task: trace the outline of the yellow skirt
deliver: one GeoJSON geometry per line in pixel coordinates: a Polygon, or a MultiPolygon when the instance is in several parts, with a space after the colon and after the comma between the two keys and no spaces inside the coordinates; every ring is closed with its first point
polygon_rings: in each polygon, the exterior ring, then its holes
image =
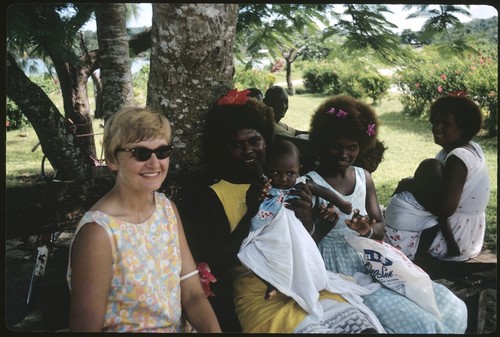
{"type": "MultiPolygon", "coordinates": [[[[242,328],[242,332],[247,333],[292,333],[302,320],[307,316],[307,312],[298,305],[293,299],[278,292],[271,300],[265,300],[266,284],[256,276],[245,268],[241,266],[233,269],[234,282],[233,283],[235,308],[242,328]]],[[[347,302],[340,295],[325,291],[320,292],[320,299],[330,299],[342,302],[347,302]]]]}

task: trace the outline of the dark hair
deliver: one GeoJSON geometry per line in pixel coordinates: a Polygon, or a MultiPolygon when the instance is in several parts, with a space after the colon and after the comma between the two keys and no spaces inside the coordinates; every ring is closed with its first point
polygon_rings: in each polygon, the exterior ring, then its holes
{"type": "Polygon", "coordinates": [[[430,116],[429,121],[432,123],[437,113],[442,112],[447,112],[454,116],[457,127],[461,130],[465,141],[469,141],[481,130],[483,119],[481,109],[471,98],[464,96],[446,95],[448,96],[441,96],[433,102],[430,108],[430,116]]]}
{"type": "Polygon", "coordinates": [[[375,111],[368,105],[347,95],[339,95],[326,100],[317,108],[312,118],[309,139],[313,147],[318,154],[322,154],[328,147],[332,140],[341,138],[354,139],[359,142],[360,152],[364,152],[368,148],[375,146],[379,125],[375,111]]]}
{"type": "Polygon", "coordinates": [[[300,152],[297,146],[292,142],[288,140],[284,139],[277,139],[269,145],[266,149],[266,160],[272,157],[279,158],[289,156],[295,154],[298,160],[300,160],[300,152]]]}
{"type": "Polygon", "coordinates": [[[209,112],[207,116],[206,125],[207,136],[206,147],[209,161],[218,162],[224,157],[225,151],[224,149],[229,139],[238,131],[244,129],[254,129],[262,135],[267,145],[270,144],[274,135],[274,117],[272,109],[260,101],[254,98],[249,98],[245,104],[230,104],[220,105],[216,104],[209,112]]]}
{"type": "Polygon", "coordinates": [[[244,90],[249,90],[250,92],[248,95],[248,97],[255,98],[259,100],[260,101],[262,101],[264,96],[261,90],[255,87],[251,87],[244,90]]]}
{"type": "Polygon", "coordinates": [[[264,98],[264,102],[268,105],[272,105],[271,103],[275,101],[278,97],[281,101],[281,97],[283,97],[288,98],[288,94],[284,88],[276,85],[270,87],[266,90],[264,98]]]}
{"type": "Polygon", "coordinates": [[[362,154],[362,155],[366,155],[371,154],[378,156],[381,160],[384,158],[384,152],[389,148],[385,146],[384,142],[381,141],[377,139],[374,147],[367,148],[362,154]]]}

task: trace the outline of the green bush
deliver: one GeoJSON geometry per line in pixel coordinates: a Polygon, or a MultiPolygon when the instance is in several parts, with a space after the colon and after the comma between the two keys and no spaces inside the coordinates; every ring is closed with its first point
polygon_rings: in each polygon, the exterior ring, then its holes
{"type": "Polygon", "coordinates": [[[269,87],[273,85],[276,81],[276,77],[267,71],[255,69],[246,69],[240,66],[237,66],[235,75],[233,80],[234,82],[234,87],[240,90],[247,88],[254,87],[259,88],[263,93],[269,87]]]}
{"type": "Polygon", "coordinates": [[[325,94],[326,93],[331,93],[333,87],[340,87],[339,76],[335,70],[335,66],[332,64],[319,64],[311,63],[304,66],[303,71],[303,79],[304,87],[308,92],[313,93],[325,94]]]}
{"type": "Polygon", "coordinates": [[[30,80],[39,86],[44,92],[48,94],[48,95],[52,93],[59,92],[60,88],[58,79],[53,77],[49,74],[45,73],[40,75],[30,76],[30,80]]]}
{"type": "Polygon", "coordinates": [[[17,130],[29,125],[30,124],[26,117],[22,114],[19,108],[11,99],[7,98],[6,105],[6,124],[7,130],[17,130]]]}
{"type": "Polygon", "coordinates": [[[335,63],[311,63],[303,68],[303,74],[304,86],[307,91],[311,93],[326,94],[347,94],[357,98],[371,97],[375,103],[379,101],[390,87],[390,79],[370,69],[357,69],[351,64],[337,62],[335,63]]]}
{"type": "Polygon", "coordinates": [[[390,86],[390,79],[385,76],[379,74],[373,73],[368,73],[365,75],[360,76],[358,80],[366,93],[366,95],[372,99],[374,103],[378,103],[384,97],[390,86]]]}

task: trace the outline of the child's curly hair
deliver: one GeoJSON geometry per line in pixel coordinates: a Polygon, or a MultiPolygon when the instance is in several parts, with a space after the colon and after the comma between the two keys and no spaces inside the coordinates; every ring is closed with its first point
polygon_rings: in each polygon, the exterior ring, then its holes
{"type": "Polygon", "coordinates": [[[318,154],[324,153],[328,148],[332,140],[343,138],[353,139],[359,141],[360,152],[364,152],[368,148],[375,146],[379,124],[375,111],[367,104],[347,95],[339,95],[326,100],[316,110],[312,118],[309,139],[318,154]]]}
{"type": "Polygon", "coordinates": [[[274,115],[272,109],[260,101],[254,98],[248,98],[245,104],[228,104],[220,105],[216,104],[208,113],[206,123],[206,148],[208,156],[208,160],[217,163],[224,159],[226,153],[225,148],[228,144],[228,140],[238,131],[244,129],[254,129],[262,135],[267,145],[270,144],[274,135],[274,115]]]}

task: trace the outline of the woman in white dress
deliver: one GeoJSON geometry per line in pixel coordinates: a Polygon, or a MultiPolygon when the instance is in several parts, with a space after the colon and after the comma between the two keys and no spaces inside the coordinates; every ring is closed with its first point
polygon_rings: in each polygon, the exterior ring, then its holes
{"type": "Polygon", "coordinates": [[[427,254],[443,260],[454,261],[465,261],[478,255],[482,249],[485,232],[485,212],[490,193],[490,182],[484,154],[480,146],[471,139],[480,131],[482,124],[481,108],[471,99],[465,96],[446,95],[439,98],[432,104],[430,111],[430,120],[435,143],[443,147],[435,158],[443,163],[443,174],[442,187],[433,191],[439,198],[431,205],[424,205],[416,199],[414,193],[403,191],[396,193],[390,200],[386,209],[386,232],[385,241],[400,249],[412,260],[427,254]]]}

